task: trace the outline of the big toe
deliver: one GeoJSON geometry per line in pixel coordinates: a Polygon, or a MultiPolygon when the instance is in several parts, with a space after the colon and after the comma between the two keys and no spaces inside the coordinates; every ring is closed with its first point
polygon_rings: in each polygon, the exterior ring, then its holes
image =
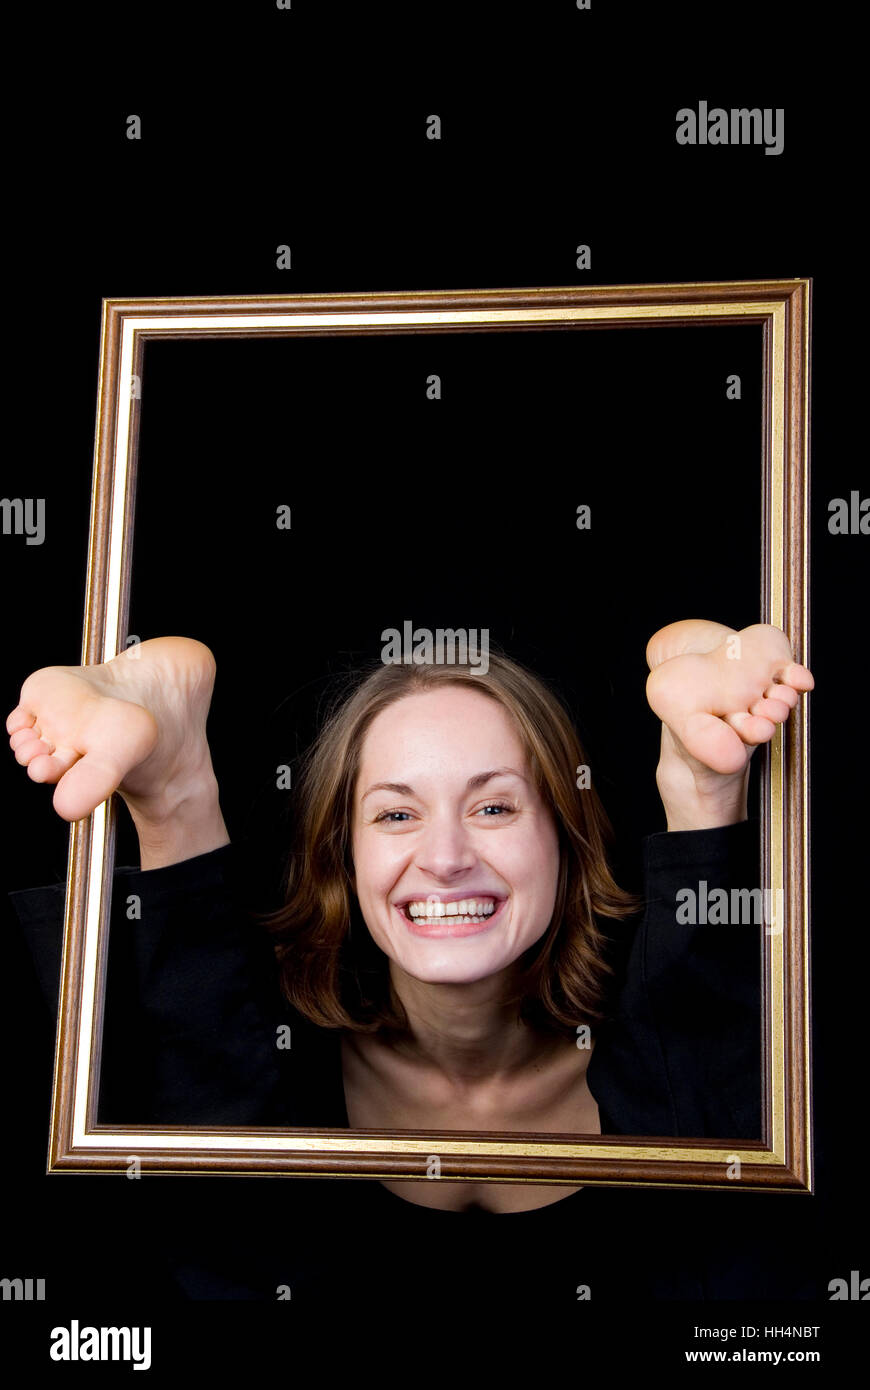
{"type": "Polygon", "coordinates": [[[734,773],[742,770],[746,763],[746,748],[738,733],[721,719],[708,713],[696,712],[679,722],[675,731],[689,753],[714,771],[724,774],[734,773]]]}
{"type": "Polygon", "coordinates": [[[110,760],[89,754],[82,758],[60,778],[54,794],[53,805],[57,814],[67,821],[76,821],[84,818],[109,797],[121,782],[123,775],[120,765],[110,760]]]}

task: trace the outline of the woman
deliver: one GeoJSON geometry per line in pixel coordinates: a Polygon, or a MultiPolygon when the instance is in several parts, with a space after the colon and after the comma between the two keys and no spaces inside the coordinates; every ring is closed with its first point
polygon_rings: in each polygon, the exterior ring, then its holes
{"type": "MultiPolygon", "coordinates": [[[[610,1015],[607,987],[611,972],[601,922],[630,915],[638,903],[614,884],[606,863],[607,820],[594,788],[577,775],[586,761],[567,713],[537,678],[496,653],[486,677],[451,666],[382,666],[373,670],[329,718],[297,782],[298,840],[288,865],[286,905],[270,918],[286,998],[300,1017],[340,1037],[343,1093],[349,1127],[590,1133],[620,1130],[595,1099],[619,1076],[619,1045],[596,1070],[597,1029],[610,1015]]],[[[216,665],[207,647],[186,638],[162,638],[140,644],[99,667],[46,667],[29,677],[7,722],[11,748],[33,780],[57,783],[53,806],[66,820],[80,819],[116,789],[128,805],[139,836],[142,874],[210,854],[228,845],[205,729],[216,665]]],[[[722,832],[746,822],[749,759],[814,683],[779,629],[757,624],[741,631],[691,619],[659,630],[648,643],[648,700],[663,724],[657,783],[671,832],[722,832]]],[[[420,1180],[383,1184],[405,1200],[445,1210],[527,1211],[564,1199],[565,1187],[420,1180]]],[[[691,835],[684,837],[686,882],[691,882],[691,835]]],[[[709,872],[710,835],[695,841],[709,872]]],[[[252,711],[241,737],[257,738],[256,711],[252,711]]],[[[670,1133],[665,1124],[622,1132],[670,1133]]]]}

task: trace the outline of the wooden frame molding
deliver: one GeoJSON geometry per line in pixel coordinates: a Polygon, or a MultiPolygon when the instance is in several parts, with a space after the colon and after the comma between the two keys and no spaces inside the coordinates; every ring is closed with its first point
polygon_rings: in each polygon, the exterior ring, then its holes
{"type": "MultiPolygon", "coordinates": [[[[804,700],[762,753],[762,884],[783,907],[783,917],[763,933],[762,1141],[593,1136],[373,1130],[109,1127],[96,1121],[114,848],[116,797],[71,826],[48,1172],[124,1172],[135,1153],[144,1171],[420,1179],[430,1154],[438,1153],[444,1179],[741,1190],[813,1191],[810,1049],[808,718],[804,700]],[[740,1180],[727,1177],[736,1156],[740,1161],[740,1180]]],[[[128,616],[140,401],[130,384],[141,373],[144,344],[153,339],[359,334],[555,331],[703,323],[763,325],[763,434],[760,476],[762,523],[761,619],[784,628],[798,661],[808,664],[810,279],[772,281],[259,297],[104,301],[82,664],[107,661],[122,648],[128,616]]]]}

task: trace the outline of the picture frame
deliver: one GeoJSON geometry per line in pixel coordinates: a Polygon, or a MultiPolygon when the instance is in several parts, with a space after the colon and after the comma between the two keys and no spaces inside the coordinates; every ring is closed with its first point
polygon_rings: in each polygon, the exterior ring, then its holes
{"type": "MultiPolygon", "coordinates": [[[[122,1172],[135,1154],[145,1172],[419,1179],[434,1152],[445,1180],[813,1192],[810,1021],[808,714],[803,701],[758,756],[763,758],[761,808],[763,885],[783,907],[775,929],[762,935],[762,1139],[755,1141],[535,1134],[123,1126],[98,1123],[97,1110],[115,835],[115,797],[71,827],[48,1172],[122,1172]],[[739,1182],[727,1176],[738,1159],[739,1182]]],[[[809,540],[808,536],[811,279],[677,284],[189,298],[105,299],[103,305],[91,518],[81,664],[105,662],[122,650],[127,632],[142,395],[137,390],[147,343],[160,339],[546,331],[757,324],[762,330],[762,441],[759,476],[762,523],[761,620],[784,629],[796,660],[808,665],[809,540]]]]}

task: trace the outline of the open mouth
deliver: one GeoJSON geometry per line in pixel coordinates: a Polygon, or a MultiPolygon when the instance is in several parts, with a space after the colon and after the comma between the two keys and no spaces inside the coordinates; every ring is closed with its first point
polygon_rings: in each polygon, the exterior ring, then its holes
{"type": "Polygon", "coordinates": [[[471,935],[486,930],[498,919],[507,900],[490,897],[476,897],[456,902],[446,903],[423,900],[406,903],[396,909],[401,914],[410,930],[416,934],[431,936],[460,936],[471,935]]]}

